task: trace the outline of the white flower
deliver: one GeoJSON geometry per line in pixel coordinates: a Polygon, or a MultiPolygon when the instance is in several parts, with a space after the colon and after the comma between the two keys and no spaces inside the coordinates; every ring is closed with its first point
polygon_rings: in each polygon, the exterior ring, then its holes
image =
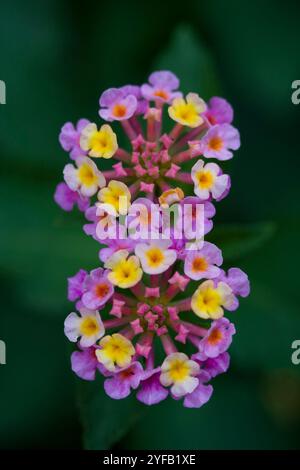
{"type": "Polygon", "coordinates": [[[103,188],[106,183],[104,175],[100,172],[95,164],[92,160],[87,157],[79,157],[76,161],[77,168],[72,164],[67,164],[65,167],[63,172],[65,181],[71,190],[76,191],[78,190],[83,196],[90,197],[94,195],[98,190],[98,188],[103,188]]]}
{"type": "Polygon", "coordinates": [[[135,249],[135,253],[140,260],[144,272],[150,274],[159,274],[165,271],[176,261],[177,255],[176,250],[168,249],[172,242],[169,240],[156,240],[149,243],[141,243],[137,245],[135,249]]]}
{"type": "Polygon", "coordinates": [[[199,381],[197,377],[200,371],[199,365],[194,361],[189,359],[187,355],[183,353],[176,352],[167,356],[161,367],[160,383],[164,386],[168,386],[172,385],[171,392],[175,397],[181,397],[189,393],[192,393],[198,385],[199,381]]]}
{"type": "Polygon", "coordinates": [[[220,168],[217,164],[213,163],[209,163],[205,165],[203,160],[198,160],[198,162],[192,167],[191,174],[192,179],[194,183],[194,191],[197,196],[203,200],[209,199],[210,193],[214,199],[218,199],[222,197],[226,190],[229,184],[229,175],[222,174],[220,168]]]}
{"type": "Polygon", "coordinates": [[[94,311],[86,308],[81,308],[79,311],[81,316],[79,316],[74,312],[70,313],[65,320],[64,325],[64,332],[68,339],[72,342],[77,342],[78,338],[81,337],[80,342],[81,347],[89,347],[96,343],[104,334],[105,330],[98,311],[94,311]]]}

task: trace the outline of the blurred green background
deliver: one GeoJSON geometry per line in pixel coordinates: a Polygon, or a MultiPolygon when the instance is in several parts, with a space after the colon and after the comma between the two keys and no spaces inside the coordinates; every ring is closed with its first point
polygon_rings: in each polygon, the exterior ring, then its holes
{"type": "Polygon", "coordinates": [[[285,449],[300,448],[300,367],[291,363],[291,343],[300,336],[298,263],[299,259],[299,107],[291,103],[291,82],[300,78],[299,30],[300,6],[298,1],[252,0],[162,2],[158,0],[142,1],[83,2],[79,0],[2,0],[0,10],[0,77],[7,85],[7,105],[0,106],[1,196],[1,233],[0,254],[1,299],[0,338],[7,343],[7,364],[0,367],[0,448],[181,449],[285,449]],[[81,215],[63,213],[53,202],[53,192],[67,158],[58,145],[58,131],[64,122],[82,117],[97,121],[98,97],[105,88],[129,83],[144,83],[152,70],[168,67],[180,76],[183,91],[196,91],[206,100],[213,95],[224,96],[234,105],[235,124],[241,131],[242,147],[225,167],[232,175],[232,190],[228,198],[218,205],[215,238],[224,250],[227,265],[238,265],[248,273],[252,284],[252,293],[230,317],[236,324],[238,332],[232,346],[232,367],[227,374],[214,380],[215,393],[209,404],[199,410],[185,410],[180,403],[169,400],[149,409],[132,399],[116,402],[104,396],[100,380],[92,384],[79,381],[71,373],[69,365],[70,347],[63,334],[63,321],[71,307],[66,300],[66,277],[73,274],[81,267],[88,269],[97,266],[97,245],[83,234],[81,215]]]}

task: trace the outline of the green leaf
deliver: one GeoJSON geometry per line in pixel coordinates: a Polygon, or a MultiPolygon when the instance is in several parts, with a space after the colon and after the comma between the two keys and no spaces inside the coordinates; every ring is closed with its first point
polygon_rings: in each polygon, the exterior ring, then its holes
{"type": "Polygon", "coordinates": [[[189,24],[182,24],[176,28],[167,47],[159,56],[154,65],[153,70],[165,69],[170,70],[176,74],[180,79],[180,87],[183,92],[187,93],[192,91],[197,93],[206,100],[218,92],[219,86],[214,63],[208,49],[199,40],[193,29],[189,24]]]}
{"type": "Polygon", "coordinates": [[[103,389],[103,377],[98,377],[96,381],[91,383],[83,382],[79,383],[79,392],[78,396],[84,434],[84,445],[86,449],[93,450],[104,450],[108,449],[121,439],[132,427],[136,426],[137,422],[141,419],[146,408],[136,400],[135,397],[131,396],[123,400],[113,400],[106,395],[103,389]]]}
{"type": "Polygon", "coordinates": [[[299,56],[294,46],[299,40],[298,20],[299,16],[299,4],[294,3],[290,10],[283,2],[273,2],[269,0],[262,2],[255,0],[245,8],[239,0],[232,0],[226,3],[215,0],[203,4],[195,1],[195,21],[198,27],[202,24],[204,18],[206,31],[210,31],[212,35],[211,40],[216,49],[225,79],[229,81],[237,96],[242,95],[243,101],[250,106],[254,105],[259,107],[261,112],[267,115],[269,119],[277,121],[277,112],[284,118],[292,112],[290,104],[291,82],[296,78],[300,63],[299,56]],[[277,73],[279,60],[281,73],[277,73]],[[271,21],[264,21],[270,15],[271,21]],[[223,21],[226,17],[230,21],[223,21]]]}
{"type": "MultiPolygon", "coordinates": [[[[294,368],[291,359],[292,351],[291,346],[293,341],[299,337],[299,333],[300,321],[298,315],[298,305],[289,297],[284,297],[281,292],[276,290],[275,286],[265,281],[252,280],[251,285],[251,292],[249,298],[245,299],[241,299],[239,309],[235,312],[225,315],[235,324],[237,332],[231,347],[231,352],[236,363],[242,368],[252,369],[253,368],[265,371],[277,368],[294,368]]],[[[255,256],[257,263],[264,258],[255,256]]],[[[249,272],[251,282],[251,271],[250,274],[249,272]]]]}
{"type": "Polygon", "coordinates": [[[17,177],[13,180],[8,177],[2,185],[2,196],[0,204],[3,220],[10,220],[10,224],[2,224],[0,231],[1,236],[0,253],[0,272],[9,273],[15,294],[22,300],[22,304],[35,309],[39,309],[41,314],[56,315],[65,315],[67,307],[66,300],[66,278],[74,274],[81,268],[91,269],[96,267],[100,264],[98,256],[99,244],[90,237],[84,234],[82,227],[85,222],[83,214],[73,213],[64,213],[53,201],[54,186],[42,182],[32,187],[29,179],[26,186],[17,177]],[[22,187],[22,197],[17,196],[18,187],[22,187]]]}
{"type": "Polygon", "coordinates": [[[133,450],[172,449],[176,450],[189,449],[207,450],[212,449],[262,449],[285,448],[296,448],[299,434],[287,433],[280,429],[269,417],[260,398],[258,378],[254,376],[238,375],[231,371],[224,376],[213,379],[214,393],[209,402],[199,409],[188,409],[184,408],[181,401],[175,401],[170,398],[156,406],[150,407],[144,419],[138,422],[119,445],[121,449],[133,450]]]}
{"type": "Polygon", "coordinates": [[[43,5],[22,2],[18,0],[13,10],[8,2],[4,2],[0,19],[2,71],[7,90],[7,104],[1,108],[0,124],[1,134],[2,162],[8,165],[17,158],[19,164],[26,168],[32,164],[42,169],[56,168],[59,164],[59,159],[54,156],[59,152],[58,135],[59,130],[66,116],[64,111],[66,107],[74,113],[77,93],[73,93],[73,101],[66,91],[67,85],[66,80],[68,76],[67,72],[66,49],[69,31],[64,21],[64,9],[56,2],[46,0],[43,5]],[[12,137],[17,130],[18,138],[12,137]]]}
{"type": "Polygon", "coordinates": [[[57,318],[43,317],[38,309],[27,310],[24,305],[20,306],[15,291],[12,291],[8,276],[4,278],[0,277],[3,290],[2,305],[2,314],[0,318],[0,339],[6,342],[6,365],[0,365],[1,385],[0,416],[0,448],[69,448],[79,445],[80,427],[77,416],[74,395],[74,378],[70,368],[70,363],[66,339],[63,334],[63,322],[57,318]],[[64,434],[58,432],[64,422],[64,434]]]}
{"type": "Polygon", "coordinates": [[[254,368],[266,371],[277,368],[295,368],[291,361],[292,350],[291,345],[294,340],[299,338],[300,325],[299,310],[299,287],[298,278],[299,254],[296,248],[299,242],[300,224],[292,222],[282,221],[272,239],[255,252],[251,253],[244,257],[242,267],[248,274],[251,285],[250,297],[240,300],[240,309],[227,315],[235,324],[237,331],[231,349],[235,361],[242,368],[254,368]]]}
{"type": "Polygon", "coordinates": [[[248,254],[264,245],[274,234],[276,226],[271,222],[257,222],[259,223],[245,224],[215,224],[212,232],[207,235],[207,240],[208,240],[216,244],[223,252],[224,259],[229,261],[237,259],[248,254]]]}

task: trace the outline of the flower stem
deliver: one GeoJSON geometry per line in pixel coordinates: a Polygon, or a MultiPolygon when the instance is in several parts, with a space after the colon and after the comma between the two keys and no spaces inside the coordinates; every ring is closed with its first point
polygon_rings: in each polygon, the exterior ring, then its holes
{"type": "Polygon", "coordinates": [[[172,160],[173,163],[181,163],[189,160],[194,157],[191,156],[191,150],[189,149],[184,151],[183,151],[175,155],[173,155],[172,160]]]}
{"type": "Polygon", "coordinates": [[[136,315],[128,315],[128,316],[120,318],[111,319],[103,321],[103,324],[106,329],[114,328],[127,324],[136,317],[134,316],[136,315]]]}
{"type": "Polygon", "coordinates": [[[188,132],[174,145],[172,149],[173,151],[177,151],[185,145],[190,141],[193,140],[198,136],[205,130],[209,128],[209,124],[205,121],[204,123],[188,132]]]}
{"type": "Polygon", "coordinates": [[[172,306],[174,306],[178,309],[179,313],[181,311],[186,311],[191,310],[191,299],[184,299],[173,303],[172,306]]]}
{"type": "Polygon", "coordinates": [[[207,329],[191,323],[190,322],[182,321],[182,323],[193,335],[200,336],[202,337],[206,335],[207,331],[207,329]]]}
{"type": "Polygon", "coordinates": [[[113,157],[119,160],[123,161],[127,163],[130,163],[131,161],[131,155],[125,150],[121,148],[118,148],[116,152],[113,157]]]}
{"type": "Polygon", "coordinates": [[[130,139],[128,140],[133,140],[137,137],[137,133],[136,132],[133,128],[129,120],[123,120],[125,121],[120,121],[124,131],[128,137],[130,139]]]}
{"type": "Polygon", "coordinates": [[[181,172],[177,172],[176,176],[172,179],[185,183],[190,184],[192,184],[193,181],[192,180],[190,173],[181,172]]]}
{"type": "Polygon", "coordinates": [[[178,138],[184,127],[182,124],[177,123],[173,128],[169,134],[169,137],[174,140],[176,140],[178,138]]]}
{"type": "Polygon", "coordinates": [[[173,341],[169,335],[167,334],[165,334],[160,337],[162,344],[163,347],[166,354],[167,355],[171,354],[178,351],[173,341]]]}

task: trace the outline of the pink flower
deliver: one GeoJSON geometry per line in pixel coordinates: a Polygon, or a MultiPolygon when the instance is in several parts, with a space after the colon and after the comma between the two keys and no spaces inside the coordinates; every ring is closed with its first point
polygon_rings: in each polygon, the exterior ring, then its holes
{"type": "Polygon", "coordinates": [[[239,305],[239,301],[237,296],[246,297],[250,294],[250,283],[247,275],[241,269],[237,268],[230,268],[226,274],[224,270],[220,270],[220,273],[218,277],[214,279],[214,283],[222,282],[226,283],[231,289],[233,294],[233,302],[230,308],[227,308],[227,310],[232,311],[236,310],[239,305]]]}
{"type": "Polygon", "coordinates": [[[228,352],[223,352],[225,353],[222,353],[218,356],[214,358],[209,358],[202,362],[201,363],[204,368],[205,371],[209,374],[211,378],[213,378],[220,374],[227,372],[228,369],[230,364],[230,357],[228,352]]]}
{"type": "Polygon", "coordinates": [[[136,241],[131,239],[131,238],[126,236],[126,230],[123,225],[117,224],[116,236],[114,239],[110,238],[106,239],[105,242],[106,247],[100,249],[99,256],[100,260],[104,263],[115,253],[120,250],[126,250],[130,253],[134,252],[135,247],[136,245],[136,241]]]}
{"type": "Polygon", "coordinates": [[[141,91],[141,87],[136,85],[125,85],[125,86],[118,88],[124,93],[124,97],[127,97],[128,95],[132,95],[136,97],[137,101],[137,108],[135,113],[136,115],[145,114],[148,108],[148,104],[146,100],[144,99],[143,98],[141,91]]]}
{"type": "Polygon", "coordinates": [[[184,260],[187,254],[186,245],[188,241],[185,237],[180,238],[176,237],[176,233],[173,228],[171,228],[170,233],[170,239],[172,243],[169,248],[176,250],[178,259],[184,260]]]}
{"type": "MultiPolygon", "coordinates": [[[[85,212],[85,216],[87,220],[92,223],[85,224],[83,227],[84,232],[88,235],[92,236],[97,242],[103,243],[104,240],[98,237],[97,232],[97,227],[99,228],[100,223],[104,233],[105,233],[106,228],[107,230],[111,223],[116,225],[116,237],[120,234],[122,230],[116,221],[116,216],[108,213],[105,209],[105,206],[98,203],[88,208],[85,212]],[[100,204],[102,209],[100,211],[100,204]]],[[[112,240],[105,238],[106,243],[112,240]]]]}
{"type": "Polygon", "coordinates": [[[232,289],[234,294],[243,297],[247,297],[250,292],[250,283],[247,274],[242,271],[241,269],[237,268],[230,268],[227,273],[227,276],[223,270],[221,271],[219,279],[227,283],[232,289]]]}
{"type": "Polygon", "coordinates": [[[219,166],[215,163],[208,163],[205,165],[203,160],[198,160],[196,164],[192,167],[191,176],[194,183],[194,190],[195,194],[203,200],[206,200],[210,198],[210,196],[218,201],[224,198],[228,193],[230,189],[230,179],[229,175],[224,174],[219,166]]]}
{"type": "Polygon", "coordinates": [[[103,270],[102,268],[98,268],[91,271],[89,275],[85,279],[84,283],[85,291],[82,297],[82,302],[85,307],[95,310],[103,306],[110,298],[114,292],[114,287],[107,278],[108,272],[103,270]]]}
{"type": "Polygon", "coordinates": [[[73,371],[76,375],[84,380],[91,381],[95,380],[96,372],[99,368],[100,365],[96,357],[95,352],[96,348],[93,346],[88,348],[82,348],[78,351],[74,351],[71,356],[71,367],[73,371]]]}
{"type": "Polygon", "coordinates": [[[233,120],[233,110],[230,104],[224,99],[220,97],[212,97],[209,101],[207,110],[205,115],[209,122],[213,125],[226,123],[230,124],[233,120]]]}
{"type": "Polygon", "coordinates": [[[208,242],[204,242],[201,249],[196,251],[192,250],[191,251],[187,250],[187,254],[185,258],[184,269],[184,273],[189,277],[194,280],[208,279],[212,279],[216,277],[220,274],[220,270],[219,266],[223,263],[223,259],[221,250],[213,244],[208,242]]]}
{"type": "Polygon", "coordinates": [[[132,362],[129,366],[119,370],[111,378],[107,378],[104,383],[104,388],[107,395],[114,399],[122,399],[127,397],[130,393],[131,389],[137,389],[139,385],[143,375],[143,370],[142,365],[138,362],[132,362]]]}
{"type": "Polygon", "coordinates": [[[141,402],[147,405],[153,405],[158,403],[166,399],[169,393],[167,389],[162,386],[159,379],[161,370],[159,366],[158,368],[145,371],[141,380],[141,385],[138,391],[137,395],[137,399],[141,402]]]}
{"type": "Polygon", "coordinates": [[[179,87],[179,80],[172,72],[168,71],[159,71],[152,73],[149,77],[149,81],[150,85],[146,84],[142,85],[141,90],[142,95],[148,100],[151,100],[160,102],[171,103],[174,98],[182,97],[182,93],[174,91],[179,87]]]}
{"type": "Polygon", "coordinates": [[[228,160],[232,158],[234,154],[229,150],[237,150],[240,146],[240,138],[238,130],[229,124],[224,124],[216,125],[210,128],[202,140],[202,147],[203,155],[207,158],[214,158],[220,160],[228,160]]]}
{"type": "Polygon", "coordinates": [[[201,370],[197,378],[198,378],[199,383],[195,390],[191,393],[186,395],[184,399],[184,407],[189,408],[199,408],[209,401],[213,392],[213,386],[204,384],[210,380],[209,374],[205,371],[201,370]]]}
{"type": "Polygon", "coordinates": [[[76,204],[80,211],[85,211],[88,207],[90,203],[90,198],[82,196],[76,191],[71,190],[65,182],[62,182],[57,185],[54,195],[54,199],[57,204],[64,210],[68,212],[72,211],[76,204]]]}
{"type": "Polygon", "coordinates": [[[137,98],[132,94],[128,94],[126,89],[114,88],[110,88],[102,93],[99,101],[100,105],[99,115],[106,121],[112,121],[117,120],[119,121],[126,120],[133,116],[137,108],[137,98]]]}
{"type": "Polygon", "coordinates": [[[229,347],[232,341],[232,337],[236,332],[234,325],[228,319],[223,317],[213,322],[207,333],[199,343],[198,347],[199,349],[199,353],[194,354],[194,358],[201,360],[204,360],[208,358],[215,358],[226,351],[229,347]]]}
{"type": "Polygon", "coordinates": [[[86,119],[80,119],[77,123],[76,127],[70,122],[65,123],[61,130],[59,137],[59,141],[62,147],[65,151],[70,152],[70,158],[74,160],[78,157],[86,154],[86,152],[81,149],[79,141],[80,141],[80,136],[81,132],[86,126],[90,121],[86,119]]]}
{"type": "Polygon", "coordinates": [[[186,236],[190,239],[196,231],[197,223],[197,216],[198,218],[198,223],[200,226],[200,230],[198,234],[199,239],[211,231],[213,227],[213,221],[211,220],[214,216],[216,212],[214,205],[210,202],[206,201],[202,201],[199,197],[191,196],[185,198],[179,203],[183,210],[187,215],[184,220],[184,232],[186,236]],[[203,223],[199,222],[199,217],[203,216],[203,223]],[[197,205],[198,206],[198,213],[197,210],[197,205]]]}
{"type": "Polygon", "coordinates": [[[83,294],[85,290],[84,285],[85,280],[88,274],[86,270],[80,269],[73,277],[69,277],[68,280],[68,300],[70,301],[74,301],[80,298],[83,294]]]}

